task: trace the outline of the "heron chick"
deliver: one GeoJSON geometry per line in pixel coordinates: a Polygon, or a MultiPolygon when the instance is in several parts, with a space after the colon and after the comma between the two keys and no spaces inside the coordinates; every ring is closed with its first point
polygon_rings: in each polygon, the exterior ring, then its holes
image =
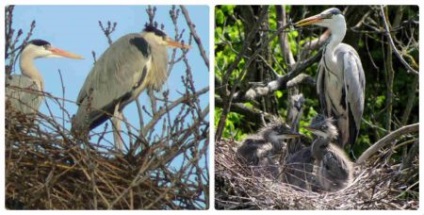
{"type": "Polygon", "coordinates": [[[270,159],[270,157],[278,152],[282,149],[284,139],[285,140],[295,138],[300,136],[300,134],[293,131],[288,125],[281,121],[277,120],[274,120],[262,128],[260,130],[257,134],[253,134],[249,136],[243,141],[241,145],[237,150],[237,157],[245,162],[249,165],[259,165],[261,160],[265,158],[270,159]]]}
{"type": "Polygon", "coordinates": [[[336,139],[338,134],[336,126],[333,125],[333,119],[325,117],[324,115],[319,115],[312,119],[311,126],[305,127],[317,136],[311,146],[311,155],[319,162],[319,166],[317,174],[318,181],[322,189],[326,191],[331,191],[331,192],[339,190],[347,186],[351,181],[353,177],[353,170],[352,163],[342,149],[332,142],[336,139]]]}

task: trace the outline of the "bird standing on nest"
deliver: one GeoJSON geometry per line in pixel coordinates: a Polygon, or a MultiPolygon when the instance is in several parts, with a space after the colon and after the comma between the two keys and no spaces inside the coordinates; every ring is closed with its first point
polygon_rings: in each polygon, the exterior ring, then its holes
{"type": "Polygon", "coordinates": [[[23,114],[33,114],[37,112],[43,100],[44,82],[43,77],[34,64],[34,60],[40,58],[61,58],[61,57],[73,59],[83,59],[83,57],[55,47],[45,40],[37,39],[29,41],[22,49],[19,63],[22,75],[12,75],[6,78],[6,101],[11,103],[8,105],[15,110],[23,114]]]}
{"type": "Polygon", "coordinates": [[[346,145],[350,145],[352,155],[353,154],[352,147],[356,141],[359,133],[361,121],[364,109],[365,93],[365,76],[360,57],[355,49],[351,46],[342,42],[347,30],[345,18],[341,11],[337,8],[330,8],[317,15],[309,17],[294,24],[298,27],[313,25],[329,28],[331,35],[324,45],[322,56],[318,69],[317,86],[317,91],[324,114],[328,117],[334,117],[335,124],[340,132],[339,138],[333,142],[342,148],[346,147],[346,145]]]}
{"type": "Polygon", "coordinates": [[[317,137],[311,145],[311,156],[319,162],[319,169],[317,173],[318,182],[323,190],[328,191],[337,191],[347,186],[351,182],[353,175],[353,170],[352,163],[343,150],[338,147],[333,143],[337,138],[338,134],[337,129],[333,124],[333,118],[328,118],[323,115],[319,115],[313,118],[310,126],[305,128],[317,135],[317,137]]]}

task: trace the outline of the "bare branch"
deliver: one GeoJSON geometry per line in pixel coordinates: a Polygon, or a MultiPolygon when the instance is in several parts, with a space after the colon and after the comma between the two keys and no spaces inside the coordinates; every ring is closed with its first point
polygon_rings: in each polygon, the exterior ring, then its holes
{"type": "MultiPolygon", "coordinates": [[[[386,29],[385,33],[393,50],[395,54],[401,62],[407,69],[409,73],[409,71],[416,75],[419,75],[418,71],[417,71],[410,66],[403,58],[402,56],[397,49],[395,45],[391,36],[390,31],[388,24],[388,23],[384,10],[384,6],[380,6],[381,14],[381,16],[383,20],[385,31],[386,29]]],[[[391,54],[390,52],[389,54],[391,54]]]]}
{"type": "Polygon", "coordinates": [[[362,154],[358,159],[356,162],[357,164],[361,164],[365,162],[367,159],[379,150],[390,143],[397,138],[405,134],[417,132],[419,128],[419,123],[414,123],[416,124],[407,125],[400,128],[390,133],[375,143],[364,152],[362,154]]]}

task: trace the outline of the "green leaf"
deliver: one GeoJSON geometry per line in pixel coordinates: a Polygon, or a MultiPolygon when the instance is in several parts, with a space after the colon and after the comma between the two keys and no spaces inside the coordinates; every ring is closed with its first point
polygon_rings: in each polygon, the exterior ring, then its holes
{"type": "Polygon", "coordinates": [[[275,91],[275,95],[277,98],[281,98],[283,96],[283,92],[281,91],[275,91]]]}
{"type": "Polygon", "coordinates": [[[215,14],[215,19],[217,24],[223,24],[225,19],[224,13],[220,10],[217,10],[215,14]]]}

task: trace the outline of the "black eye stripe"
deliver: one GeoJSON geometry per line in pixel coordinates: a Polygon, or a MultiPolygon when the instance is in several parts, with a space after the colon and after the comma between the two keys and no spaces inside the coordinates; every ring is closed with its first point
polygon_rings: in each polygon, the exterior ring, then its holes
{"type": "Polygon", "coordinates": [[[144,30],[144,31],[149,32],[151,32],[158,36],[165,38],[166,38],[167,35],[162,31],[158,29],[152,25],[146,25],[145,29],[144,30]]]}
{"type": "Polygon", "coordinates": [[[29,40],[28,44],[32,44],[37,46],[41,46],[48,47],[51,45],[50,43],[44,40],[39,39],[35,39],[30,41],[29,40]]]}

